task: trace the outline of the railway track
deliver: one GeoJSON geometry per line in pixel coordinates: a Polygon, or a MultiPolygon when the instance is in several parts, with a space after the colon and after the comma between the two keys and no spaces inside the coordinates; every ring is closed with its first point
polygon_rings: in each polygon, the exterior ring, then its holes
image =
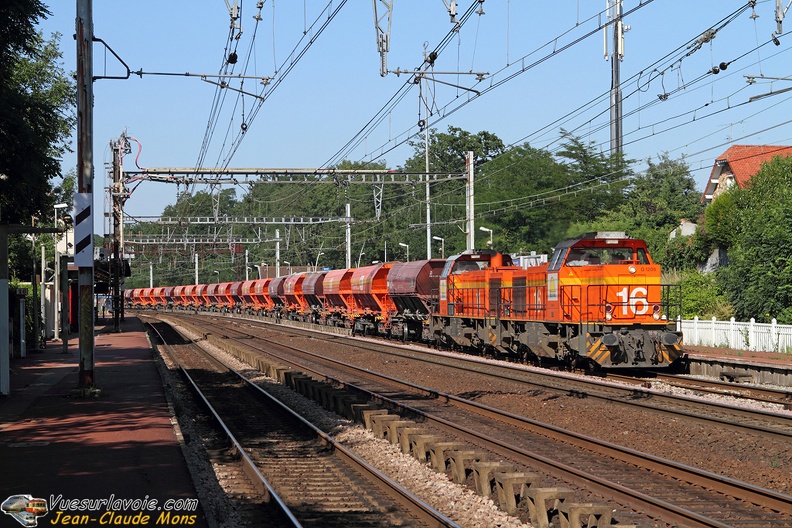
{"type": "MultiPolygon", "coordinates": [[[[396,358],[420,361],[426,365],[437,365],[452,368],[461,373],[489,374],[499,379],[508,379],[536,390],[547,390],[582,398],[592,398],[653,413],[683,417],[700,423],[728,428],[741,432],[748,430],[763,436],[792,441],[792,415],[765,410],[753,409],[661,391],[650,390],[634,379],[621,377],[621,381],[629,382],[622,385],[611,383],[596,377],[582,377],[545,369],[527,369],[519,365],[484,361],[474,356],[458,356],[435,352],[426,348],[396,346],[376,340],[357,338],[336,334],[324,337],[336,343],[352,345],[357,350],[374,352],[396,358]]],[[[309,336],[317,336],[317,330],[302,322],[297,326],[288,326],[289,332],[309,336]]],[[[785,404],[779,402],[779,408],[785,404]]],[[[612,378],[620,378],[618,374],[612,378]]]]}
{"type": "Polygon", "coordinates": [[[776,405],[787,410],[792,410],[792,391],[788,390],[742,384],[731,381],[722,381],[711,379],[692,378],[684,375],[670,374],[654,371],[645,371],[633,375],[617,374],[609,373],[607,377],[621,382],[641,386],[650,385],[654,382],[659,382],[669,386],[685,389],[699,393],[718,395],[776,405]]]}
{"type": "MultiPolygon", "coordinates": [[[[504,457],[526,470],[537,469],[556,487],[571,483],[580,489],[593,491],[623,507],[649,514],[649,523],[661,519],[670,525],[697,526],[730,526],[737,521],[742,526],[792,526],[792,499],[788,496],[661,459],[484,406],[470,400],[441,393],[390,377],[381,375],[283,344],[265,336],[265,332],[254,328],[229,327],[226,322],[210,328],[210,318],[199,318],[201,331],[215,333],[227,342],[236,340],[271,356],[277,361],[352,390],[377,398],[406,415],[417,417],[424,425],[429,424],[498,457],[504,457]]],[[[623,513],[628,523],[634,520],[635,514],[623,513]]],[[[473,372],[485,370],[480,362],[473,372]]],[[[368,346],[356,340],[355,347],[368,346]]]]}
{"type": "Polygon", "coordinates": [[[238,493],[256,494],[265,509],[258,509],[259,519],[248,519],[254,525],[300,527],[375,527],[398,526],[431,527],[457,527],[455,523],[429,507],[402,487],[390,480],[261,389],[179,334],[166,323],[152,321],[151,328],[155,330],[184,375],[233,446],[228,450],[221,450],[227,457],[240,460],[233,477],[238,477],[241,471],[246,477],[238,486],[238,493]]]}

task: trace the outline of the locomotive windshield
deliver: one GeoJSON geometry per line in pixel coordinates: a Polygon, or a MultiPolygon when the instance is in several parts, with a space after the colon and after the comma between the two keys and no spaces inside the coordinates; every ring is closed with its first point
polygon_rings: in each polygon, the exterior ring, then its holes
{"type": "Polygon", "coordinates": [[[632,248],[626,246],[622,247],[617,246],[615,247],[577,247],[570,250],[566,258],[565,265],[570,267],[635,263],[640,264],[650,264],[649,259],[645,248],[638,248],[634,253],[632,248]]]}

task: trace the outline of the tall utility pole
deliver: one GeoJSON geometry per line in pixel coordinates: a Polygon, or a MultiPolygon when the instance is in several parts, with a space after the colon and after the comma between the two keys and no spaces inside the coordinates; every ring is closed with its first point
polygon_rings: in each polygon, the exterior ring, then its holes
{"type": "Polygon", "coordinates": [[[121,253],[122,247],[123,212],[124,203],[126,198],[122,174],[122,155],[128,152],[128,144],[126,136],[123,132],[118,141],[109,143],[113,153],[113,160],[112,185],[110,191],[112,202],[113,232],[113,253],[111,266],[112,286],[113,326],[113,332],[120,332],[121,313],[122,307],[121,289],[122,257],[121,253]]]}
{"type": "MultiPolygon", "coordinates": [[[[346,265],[347,269],[351,268],[351,223],[347,221],[345,230],[346,232],[346,265]]],[[[348,202],[346,205],[346,214],[347,218],[351,218],[351,204],[348,202]]]]}
{"type": "Polygon", "coordinates": [[[428,89],[428,80],[427,83],[427,95],[424,100],[425,104],[425,170],[427,174],[426,179],[425,199],[426,201],[426,229],[427,251],[426,256],[427,260],[431,259],[432,245],[431,214],[431,201],[429,175],[429,129],[428,120],[429,112],[428,89]]]}
{"type": "MultiPolygon", "coordinates": [[[[419,120],[419,125],[425,133],[425,166],[426,192],[425,196],[426,214],[426,251],[427,259],[431,259],[432,249],[431,206],[431,202],[429,168],[429,142],[430,124],[429,119],[430,115],[429,96],[429,82],[444,84],[460,89],[472,92],[478,95],[481,93],[469,88],[441,81],[434,76],[439,75],[451,74],[456,75],[469,74],[476,75],[477,79],[481,80],[488,73],[484,72],[442,72],[423,70],[410,72],[415,75],[416,80],[423,88],[423,81],[426,81],[426,96],[422,92],[420,96],[424,102],[424,108],[425,114],[423,118],[419,120]]],[[[425,63],[432,68],[437,57],[436,52],[430,52],[425,59],[425,63]]],[[[403,73],[398,70],[393,73],[403,73]]]]}
{"type": "Polygon", "coordinates": [[[783,28],[782,24],[785,16],[789,9],[792,4],[792,0],[789,0],[785,9],[783,6],[783,0],[776,0],[775,19],[777,24],[777,28],[774,33],[778,35],[783,35],[783,28]]]}
{"type": "Polygon", "coordinates": [[[467,239],[466,250],[472,250],[475,246],[475,223],[474,218],[475,214],[474,195],[474,178],[475,160],[473,151],[468,151],[466,157],[466,172],[467,176],[466,191],[467,235],[467,239]]]}
{"type": "Polygon", "coordinates": [[[604,29],[604,57],[606,61],[610,57],[612,68],[612,81],[610,93],[610,136],[611,154],[621,153],[623,148],[622,117],[622,98],[620,86],[620,63],[624,57],[624,36],[625,28],[623,24],[622,0],[607,0],[608,16],[612,20],[613,42],[613,52],[609,51],[608,40],[609,27],[604,29]]]}
{"type": "Polygon", "coordinates": [[[92,156],[93,126],[93,80],[92,53],[93,37],[92,0],[76,0],[77,84],[77,162],[78,194],[75,198],[75,262],[78,267],[79,314],[79,364],[78,385],[82,388],[94,387],[94,320],[93,299],[94,295],[93,242],[93,183],[94,169],[92,156]]]}

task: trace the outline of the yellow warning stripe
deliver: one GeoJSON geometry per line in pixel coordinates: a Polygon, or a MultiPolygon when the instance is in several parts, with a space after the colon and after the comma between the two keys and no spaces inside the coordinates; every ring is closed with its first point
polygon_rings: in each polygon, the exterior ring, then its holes
{"type": "Polygon", "coordinates": [[[597,338],[592,344],[590,340],[591,336],[589,334],[588,339],[589,343],[587,352],[587,356],[595,361],[600,364],[604,364],[605,360],[610,361],[610,352],[606,346],[602,343],[601,338],[597,338]]]}

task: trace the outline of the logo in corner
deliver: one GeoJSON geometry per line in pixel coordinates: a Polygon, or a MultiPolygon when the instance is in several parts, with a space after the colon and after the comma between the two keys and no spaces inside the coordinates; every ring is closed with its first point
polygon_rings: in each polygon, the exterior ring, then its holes
{"type": "Polygon", "coordinates": [[[48,507],[46,499],[34,498],[30,495],[12,495],[5,500],[0,507],[4,513],[11,516],[19,522],[23,527],[36,527],[38,518],[44,516],[48,513],[48,507]]]}

